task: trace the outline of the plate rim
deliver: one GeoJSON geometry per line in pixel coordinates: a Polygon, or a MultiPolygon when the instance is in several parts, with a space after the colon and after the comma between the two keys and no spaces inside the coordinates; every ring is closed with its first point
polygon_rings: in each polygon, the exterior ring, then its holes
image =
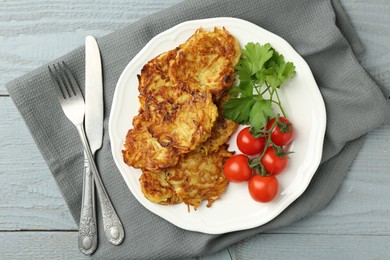
{"type": "MultiPolygon", "coordinates": [[[[300,55],[285,39],[257,25],[242,19],[231,17],[216,17],[214,18],[199,19],[182,22],[158,34],[149,41],[134,57],[126,66],[119,78],[116,85],[111,109],[109,119],[109,134],[111,145],[111,152],[116,165],[121,175],[132,194],[138,202],[151,212],[159,216],[182,229],[210,234],[221,234],[240,230],[244,230],[261,226],[267,223],[279,215],[304,193],[313,177],[320,163],[322,156],[322,150],[326,128],[326,111],[325,104],[317,84],[308,64],[300,55]],[[317,142],[315,156],[310,170],[313,172],[310,176],[303,179],[304,183],[303,188],[298,192],[294,192],[295,196],[290,196],[288,201],[273,208],[274,213],[264,220],[255,223],[253,222],[225,227],[218,226],[213,229],[204,225],[197,226],[193,224],[189,226],[182,222],[177,222],[177,220],[172,220],[169,215],[156,213],[150,203],[145,203],[137,197],[131,187],[128,183],[120,166],[120,162],[115,153],[116,146],[114,133],[112,129],[115,116],[115,106],[120,98],[119,87],[126,76],[126,72],[134,65],[133,63],[139,59],[147,49],[162,37],[182,28],[184,29],[188,26],[194,26],[195,29],[209,24],[209,26],[214,26],[213,24],[222,22],[240,24],[243,26],[250,26],[251,29],[259,31],[267,35],[266,38],[272,37],[285,47],[289,48],[296,58],[300,60],[300,65],[304,67],[304,71],[308,80],[318,88],[316,92],[313,88],[314,93],[312,93],[320,104],[318,108],[321,114],[318,123],[320,125],[317,138],[317,142]]],[[[228,26],[225,27],[229,30],[228,26]]]]}

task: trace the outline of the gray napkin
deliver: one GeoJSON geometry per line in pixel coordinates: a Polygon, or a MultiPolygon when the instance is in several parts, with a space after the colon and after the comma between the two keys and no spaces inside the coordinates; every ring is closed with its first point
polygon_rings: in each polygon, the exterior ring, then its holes
{"type": "MultiPolygon", "coordinates": [[[[103,181],[125,227],[126,237],[122,245],[114,246],[108,244],[101,231],[99,237],[99,246],[93,257],[100,259],[129,259],[174,258],[209,254],[253,235],[290,224],[324,207],[331,200],[344,178],[363,141],[365,134],[370,130],[381,125],[390,118],[389,105],[384,95],[359,64],[355,55],[362,51],[362,47],[338,1],[324,0],[262,0],[239,1],[214,0],[200,1],[190,0],[143,19],[119,31],[98,39],[101,52],[103,65],[105,114],[103,147],[97,154],[97,162],[103,181]],[[327,128],[322,161],[310,185],[303,195],[274,220],[258,228],[219,235],[210,235],[182,230],[148,211],[135,200],[122,178],[112,159],[108,134],[108,118],[116,83],[125,66],[148,41],[158,33],[186,20],[215,17],[237,17],[254,23],[286,39],[308,63],[315,77],[326,104],[327,114],[327,128]]],[[[68,205],[74,219],[78,224],[81,204],[83,157],[82,147],[75,129],[64,115],[55,97],[54,87],[49,77],[46,65],[8,84],[9,93],[23,117],[48,165],[68,205]]],[[[80,84],[84,85],[84,49],[80,47],[62,58],[76,75],[80,84]]],[[[98,226],[102,230],[101,217],[98,226]]]]}

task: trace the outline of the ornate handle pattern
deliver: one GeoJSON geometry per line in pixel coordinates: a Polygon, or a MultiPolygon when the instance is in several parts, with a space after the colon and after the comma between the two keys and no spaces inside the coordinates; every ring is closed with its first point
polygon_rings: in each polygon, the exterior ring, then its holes
{"type": "MultiPolygon", "coordinates": [[[[124,230],[121,222],[110,201],[107,196],[99,196],[100,202],[102,206],[103,216],[103,222],[105,234],[110,243],[115,244],[113,245],[118,245],[123,241],[124,237],[124,230]]],[[[104,191],[103,194],[107,194],[104,191]]]]}
{"type": "Polygon", "coordinates": [[[77,129],[81,137],[85,152],[89,161],[89,166],[91,170],[98,194],[99,199],[103,213],[103,222],[104,226],[105,234],[110,243],[115,245],[119,245],[123,240],[125,235],[124,231],[123,226],[112,204],[105,189],[91,152],[85,133],[84,129],[83,124],[79,124],[81,125],[77,125],[77,129]]]}
{"type": "Polygon", "coordinates": [[[95,195],[93,177],[89,166],[89,162],[85,155],[84,164],[83,186],[82,205],[80,219],[79,234],[78,241],[78,245],[81,252],[86,255],[90,255],[96,250],[98,242],[97,233],[96,217],[95,208],[95,195]]]}

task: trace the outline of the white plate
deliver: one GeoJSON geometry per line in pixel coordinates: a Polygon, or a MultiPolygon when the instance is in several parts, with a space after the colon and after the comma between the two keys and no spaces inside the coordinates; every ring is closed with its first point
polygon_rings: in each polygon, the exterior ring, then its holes
{"type": "MultiPolygon", "coordinates": [[[[212,234],[218,234],[257,227],[268,222],[277,216],[302,194],[309,184],[320,162],[325,131],[326,121],[326,114],[323,100],[310,69],[303,59],[284,39],[253,24],[246,21],[234,18],[214,18],[184,22],[154,37],[134,58],[127,66],[119,78],[116,88],[109,123],[109,132],[113,157],[128,187],[139,202],[149,210],[179,227],[184,229],[212,234]],[[214,26],[220,27],[224,26],[229,32],[237,38],[242,47],[249,42],[270,43],[279,53],[283,54],[286,60],[294,62],[296,69],[296,76],[289,81],[282,89],[280,95],[284,108],[296,130],[296,137],[291,147],[294,152],[291,157],[287,170],[278,176],[280,184],[280,193],[272,202],[264,204],[253,201],[248,192],[246,183],[239,184],[231,183],[225,193],[210,208],[206,208],[204,203],[195,211],[187,212],[187,206],[183,203],[171,206],[165,206],[152,203],[145,198],[141,191],[139,181],[141,171],[128,166],[123,161],[121,152],[127,131],[132,127],[132,118],[137,114],[139,106],[138,97],[138,80],[136,76],[140,71],[144,64],[162,52],[172,49],[185,41],[200,27],[213,30],[214,26]]],[[[238,151],[235,143],[231,141],[230,150],[238,151]]],[[[235,141],[235,134],[231,140],[235,141]]]]}

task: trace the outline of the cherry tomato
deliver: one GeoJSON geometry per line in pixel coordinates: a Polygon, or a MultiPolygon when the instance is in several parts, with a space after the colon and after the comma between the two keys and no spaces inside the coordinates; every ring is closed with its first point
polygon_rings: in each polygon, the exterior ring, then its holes
{"type": "Polygon", "coordinates": [[[249,180],[252,174],[252,170],[249,166],[248,161],[248,157],[242,154],[238,154],[231,157],[225,162],[224,167],[224,172],[225,176],[229,181],[234,182],[243,182],[249,180]]]}
{"type": "MultiPolygon", "coordinates": [[[[280,122],[276,124],[271,134],[271,139],[274,144],[278,146],[284,146],[290,144],[293,139],[295,134],[293,125],[291,123],[287,118],[281,117],[279,119],[280,122]]],[[[277,118],[273,118],[267,123],[266,127],[266,131],[267,130],[271,129],[276,119],[277,118]]]]}
{"type": "Polygon", "coordinates": [[[276,153],[274,148],[271,146],[267,148],[265,153],[262,159],[261,158],[261,163],[264,167],[266,172],[269,174],[276,175],[282,172],[286,167],[288,163],[288,159],[289,159],[286,154],[286,150],[282,149],[282,154],[280,155],[276,153]]]}
{"type": "Polygon", "coordinates": [[[251,196],[255,201],[259,202],[263,202],[263,203],[271,201],[275,198],[278,192],[279,186],[278,179],[274,176],[263,176],[255,174],[252,177],[248,183],[248,189],[251,196]]]}
{"type": "Polygon", "coordinates": [[[253,155],[258,154],[262,152],[265,146],[266,140],[264,137],[255,138],[250,132],[250,127],[246,127],[241,130],[238,135],[236,140],[237,144],[238,147],[241,152],[248,155],[253,155]]]}

